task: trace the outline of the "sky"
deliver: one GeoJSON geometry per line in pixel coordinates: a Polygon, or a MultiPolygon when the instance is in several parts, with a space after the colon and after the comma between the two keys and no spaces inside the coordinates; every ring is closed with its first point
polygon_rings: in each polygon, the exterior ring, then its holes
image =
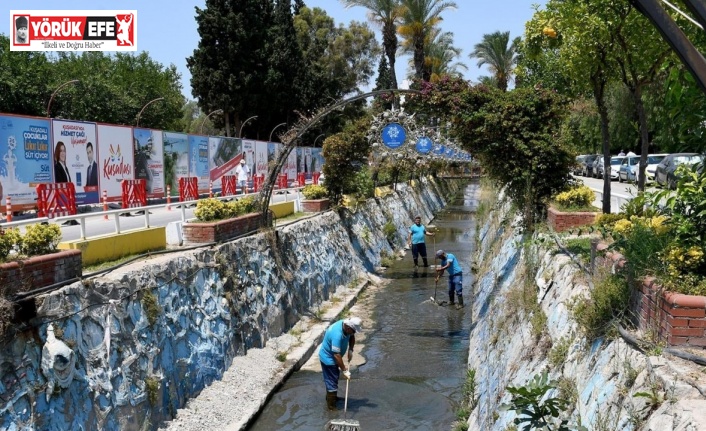
{"type": "MultiPolygon", "coordinates": [[[[151,57],[164,65],[174,64],[182,76],[183,94],[191,100],[190,74],[186,64],[186,59],[198,45],[199,37],[195,20],[195,7],[204,7],[206,0],[105,0],[98,2],[94,0],[71,0],[63,2],[52,0],[7,0],[5,8],[5,19],[0,19],[0,33],[10,34],[10,10],[50,10],[61,9],[84,10],[104,9],[137,10],[138,40],[138,51],[148,51],[151,57]]],[[[497,31],[510,31],[511,38],[523,35],[525,22],[532,17],[532,4],[544,5],[546,0],[455,0],[459,7],[454,10],[448,10],[443,13],[442,30],[454,33],[454,45],[462,49],[461,57],[457,60],[465,64],[469,69],[463,74],[466,79],[477,81],[479,76],[489,75],[489,71],[477,68],[477,60],[468,57],[474,46],[482,40],[483,35],[497,31]]],[[[337,23],[348,23],[352,20],[367,22],[366,9],[359,7],[345,9],[339,0],[304,0],[307,6],[323,8],[337,23]]],[[[399,82],[408,75],[408,56],[397,58],[396,71],[399,82]]],[[[372,27],[380,40],[380,29],[372,27]]],[[[374,86],[374,79],[366,90],[374,86]]]]}

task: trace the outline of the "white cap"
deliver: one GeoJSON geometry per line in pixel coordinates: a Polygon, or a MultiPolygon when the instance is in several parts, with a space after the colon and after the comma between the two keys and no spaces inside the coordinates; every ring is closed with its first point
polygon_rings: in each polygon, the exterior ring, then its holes
{"type": "Polygon", "coordinates": [[[343,323],[347,326],[351,328],[357,333],[362,333],[362,329],[361,326],[362,322],[360,318],[358,317],[349,317],[351,318],[344,319],[343,323]]]}
{"type": "Polygon", "coordinates": [[[240,162],[241,164],[245,164],[245,159],[241,159],[240,162]]]}

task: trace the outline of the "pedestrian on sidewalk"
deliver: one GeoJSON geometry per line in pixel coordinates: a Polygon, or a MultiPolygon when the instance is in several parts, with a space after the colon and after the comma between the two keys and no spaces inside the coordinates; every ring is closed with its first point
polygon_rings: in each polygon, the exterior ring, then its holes
{"type": "Polygon", "coordinates": [[[438,281],[444,270],[447,270],[449,275],[448,286],[449,302],[450,306],[455,304],[455,296],[458,300],[456,308],[459,309],[464,306],[462,292],[462,270],[457,259],[453,254],[444,252],[443,250],[438,250],[435,256],[441,260],[440,266],[437,269],[436,281],[438,281]]]}
{"type": "Polygon", "coordinates": [[[409,232],[408,244],[411,248],[415,268],[418,268],[418,256],[421,255],[424,267],[428,267],[427,253],[426,248],[425,239],[425,235],[434,236],[434,234],[427,231],[424,225],[421,224],[421,216],[416,216],[414,219],[414,224],[410,225],[409,232]]]}
{"type": "Polygon", "coordinates": [[[346,379],[350,379],[351,375],[343,360],[343,356],[347,354],[349,364],[353,354],[353,349],[355,345],[355,334],[362,332],[361,326],[362,320],[358,317],[351,317],[336,322],[327,329],[319,351],[319,356],[321,364],[324,383],[326,388],[326,402],[329,410],[336,410],[336,406],[338,385],[341,371],[346,379]]]}

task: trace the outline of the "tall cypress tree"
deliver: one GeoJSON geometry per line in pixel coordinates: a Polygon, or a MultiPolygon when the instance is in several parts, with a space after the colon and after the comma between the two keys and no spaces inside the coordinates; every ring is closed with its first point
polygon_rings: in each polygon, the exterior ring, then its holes
{"type": "Polygon", "coordinates": [[[206,112],[223,109],[226,133],[231,135],[230,130],[234,125],[236,131],[245,115],[251,115],[261,96],[265,85],[262,67],[266,62],[265,44],[268,36],[269,21],[271,17],[271,0],[207,0],[205,9],[196,8],[196,21],[201,39],[192,56],[187,58],[187,66],[192,74],[191,83],[193,96],[198,99],[199,107],[206,112]]]}
{"type": "MultiPolygon", "coordinates": [[[[386,55],[383,51],[378,67],[378,75],[376,79],[376,84],[373,91],[388,89],[392,89],[392,76],[386,55]]],[[[374,102],[374,106],[376,109],[387,110],[392,108],[392,97],[383,95],[384,96],[376,96],[374,102]]]]}
{"type": "Polygon", "coordinates": [[[293,120],[292,115],[294,110],[300,106],[299,91],[304,74],[303,59],[297,40],[293,20],[291,0],[276,0],[272,23],[268,30],[266,50],[268,56],[267,61],[268,66],[265,81],[265,90],[269,96],[267,101],[263,100],[260,114],[269,117],[266,122],[262,116],[258,121],[259,125],[269,127],[279,122],[293,120]]]}
{"type": "Polygon", "coordinates": [[[306,6],[303,0],[294,0],[294,12],[293,10],[294,15],[298,15],[300,10],[304,7],[306,7],[306,6]]]}

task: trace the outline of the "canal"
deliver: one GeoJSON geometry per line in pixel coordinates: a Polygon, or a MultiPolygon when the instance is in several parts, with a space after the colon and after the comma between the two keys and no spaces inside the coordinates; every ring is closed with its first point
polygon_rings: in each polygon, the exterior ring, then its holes
{"type": "MultiPolygon", "coordinates": [[[[471,257],[474,250],[475,226],[474,214],[480,185],[472,183],[427,225],[437,228],[436,237],[426,237],[430,266],[439,262],[434,259],[435,248],[456,255],[463,269],[465,309],[434,304],[430,299],[435,293],[435,273],[433,268],[420,268],[415,271],[410,252],[402,260],[398,260],[381,275],[387,282],[364,293],[350,313],[363,318],[364,335],[357,335],[357,343],[351,368],[353,376],[350,382],[347,417],[359,421],[361,431],[384,430],[450,430],[456,418],[456,413],[461,401],[469,347],[469,332],[472,324],[471,295],[473,279],[470,270],[471,257]]],[[[294,373],[273,397],[250,429],[256,431],[289,430],[322,430],[329,420],[343,418],[343,400],[338,403],[339,411],[330,412],[326,409],[325,393],[317,351],[300,371],[294,373]]],[[[447,277],[445,273],[438,283],[436,295],[438,302],[448,301],[447,277]]],[[[345,391],[345,380],[340,381],[338,395],[343,398],[345,391]]]]}

